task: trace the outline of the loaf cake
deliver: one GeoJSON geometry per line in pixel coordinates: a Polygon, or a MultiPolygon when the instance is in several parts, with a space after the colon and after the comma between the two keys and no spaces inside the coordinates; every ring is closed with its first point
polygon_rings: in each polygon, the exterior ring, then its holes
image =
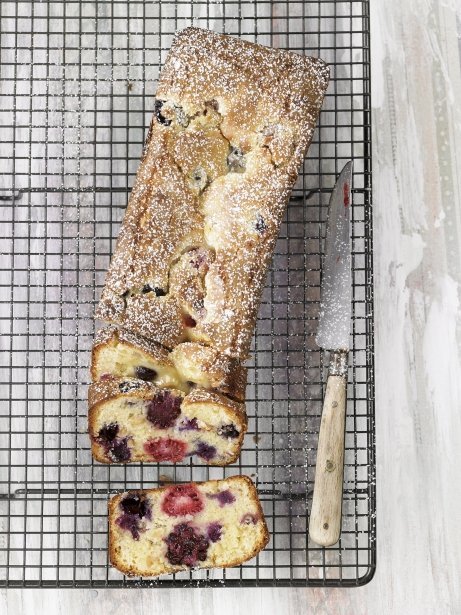
{"type": "Polygon", "coordinates": [[[91,377],[94,382],[114,378],[134,378],[152,382],[160,388],[173,388],[188,392],[196,386],[223,394],[238,401],[244,401],[246,382],[246,368],[238,361],[219,353],[215,349],[193,342],[181,343],[171,352],[157,343],[114,326],[108,326],[98,331],[93,346],[91,368],[91,377]]]}
{"type": "Polygon", "coordinates": [[[189,393],[173,388],[159,388],[155,384],[138,379],[110,378],[91,384],[89,388],[89,432],[92,444],[92,455],[98,461],[104,463],[151,462],[167,462],[178,463],[190,456],[195,460],[211,465],[226,465],[235,461],[238,456],[247,426],[247,419],[243,404],[229,399],[215,392],[195,387],[189,393]]]}
{"type": "Polygon", "coordinates": [[[212,347],[218,353],[242,361],[247,358],[265,276],[291,189],[312,136],[328,81],[328,69],[322,61],[285,51],[268,48],[235,38],[196,28],[187,28],[176,36],[159,80],[154,116],[148,135],[142,160],[96,314],[103,321],[120,326],[172,350],[185,341],[212,347]]]}
{"type": "Polygon", "coordinates": [[[269,537],[264,517],[255,486],[249,478],[244,476],[236,476],[223,480],[213,480],[202,483],[180,484],[157,489],[130,492],[114,496],[109,503],[109,547],[111,564],[125,574],[150,577],[195,568],[227,567],[238,565],[254,556],[267,545],[269,537]]]}

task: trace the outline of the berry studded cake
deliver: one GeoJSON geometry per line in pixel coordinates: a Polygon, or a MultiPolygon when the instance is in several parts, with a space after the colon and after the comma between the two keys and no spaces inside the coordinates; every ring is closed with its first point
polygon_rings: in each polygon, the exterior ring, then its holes
{"type": "Polygon", "coordinates": [[[157,489],[129,492],[113,497],[109,504],[110,559],[113,566],[127,575],[154,576],[195,568],[227,567],[237,565],[253,557],[266,546],[269,536],[255,486],[247,476],[235,476],[224,480],[213,480],[202,483],[179,484],[157,489]]]}
{"type": "Polygon", "coordinates": [[[194,388],[188,394],[178,389],[162,389],[149,382],[133,379],[127,380],[114,378],[91,384],[89,391],[89,430],[94,458],[103,463],[152,462],[181,462],[190,457],[195,461],[212,465],[226,465],[235,461],[238,456],[247,426],[247,420],[243,404],[230,400],[219,394],[205,389],[194,388]]]}

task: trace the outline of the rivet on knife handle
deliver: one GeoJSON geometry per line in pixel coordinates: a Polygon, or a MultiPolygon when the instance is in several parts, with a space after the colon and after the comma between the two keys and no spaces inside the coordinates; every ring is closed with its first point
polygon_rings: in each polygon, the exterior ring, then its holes
{"type": "Polygon", "coordinates": [[[338,542],[341,529],[344,457],[344,440],[347,379],[345,375],[335,375],[330,372],[327,382],[319,436],[313,499],[309,527],[309,534],[312,540],[321,546],[330,546],[338,542]]]}

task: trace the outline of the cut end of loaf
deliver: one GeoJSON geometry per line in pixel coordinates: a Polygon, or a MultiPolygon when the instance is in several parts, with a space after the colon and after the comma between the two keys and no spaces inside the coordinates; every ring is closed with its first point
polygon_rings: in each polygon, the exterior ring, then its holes
{"type": "Polygon", "coordinates": [[[153,462],[167,462],[174,463],[185,462],[190,456],[195,461],[212,465],[228,465],[237,459],[247,426],[247,421],[243,406],[220,395],[203,389],[196,389],[185,395],[183,391],[160,389],[153,384],[137,380],[114,379],[90,385],[89,431],[92,443],[93,456],[102,463],[153,462]]]}

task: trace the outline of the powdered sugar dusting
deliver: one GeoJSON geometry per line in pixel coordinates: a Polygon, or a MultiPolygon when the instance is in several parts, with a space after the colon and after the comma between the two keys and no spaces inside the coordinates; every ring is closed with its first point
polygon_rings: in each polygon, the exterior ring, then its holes
{"type": "Polygon", "coordinates": [[[96,317],[121,325],[171,348],[188,339],[210,345],[225,354],[241,359],[247,357],[266,272],[292,185],[312,135],[328,79],[328,69],[321,61],[284,51],[269,48],[197,28],[188,28],[177,35],[161,75],[157,95],[156,114],[152,123],[144,153],[96,317]],[[189,285],[175,285],[172,273],[182,256],[197,249],[208,250],[207,270],[181,270],[189,285]],[[145,286],[162,289],[162,296],[142,291],[145,286]]]}

